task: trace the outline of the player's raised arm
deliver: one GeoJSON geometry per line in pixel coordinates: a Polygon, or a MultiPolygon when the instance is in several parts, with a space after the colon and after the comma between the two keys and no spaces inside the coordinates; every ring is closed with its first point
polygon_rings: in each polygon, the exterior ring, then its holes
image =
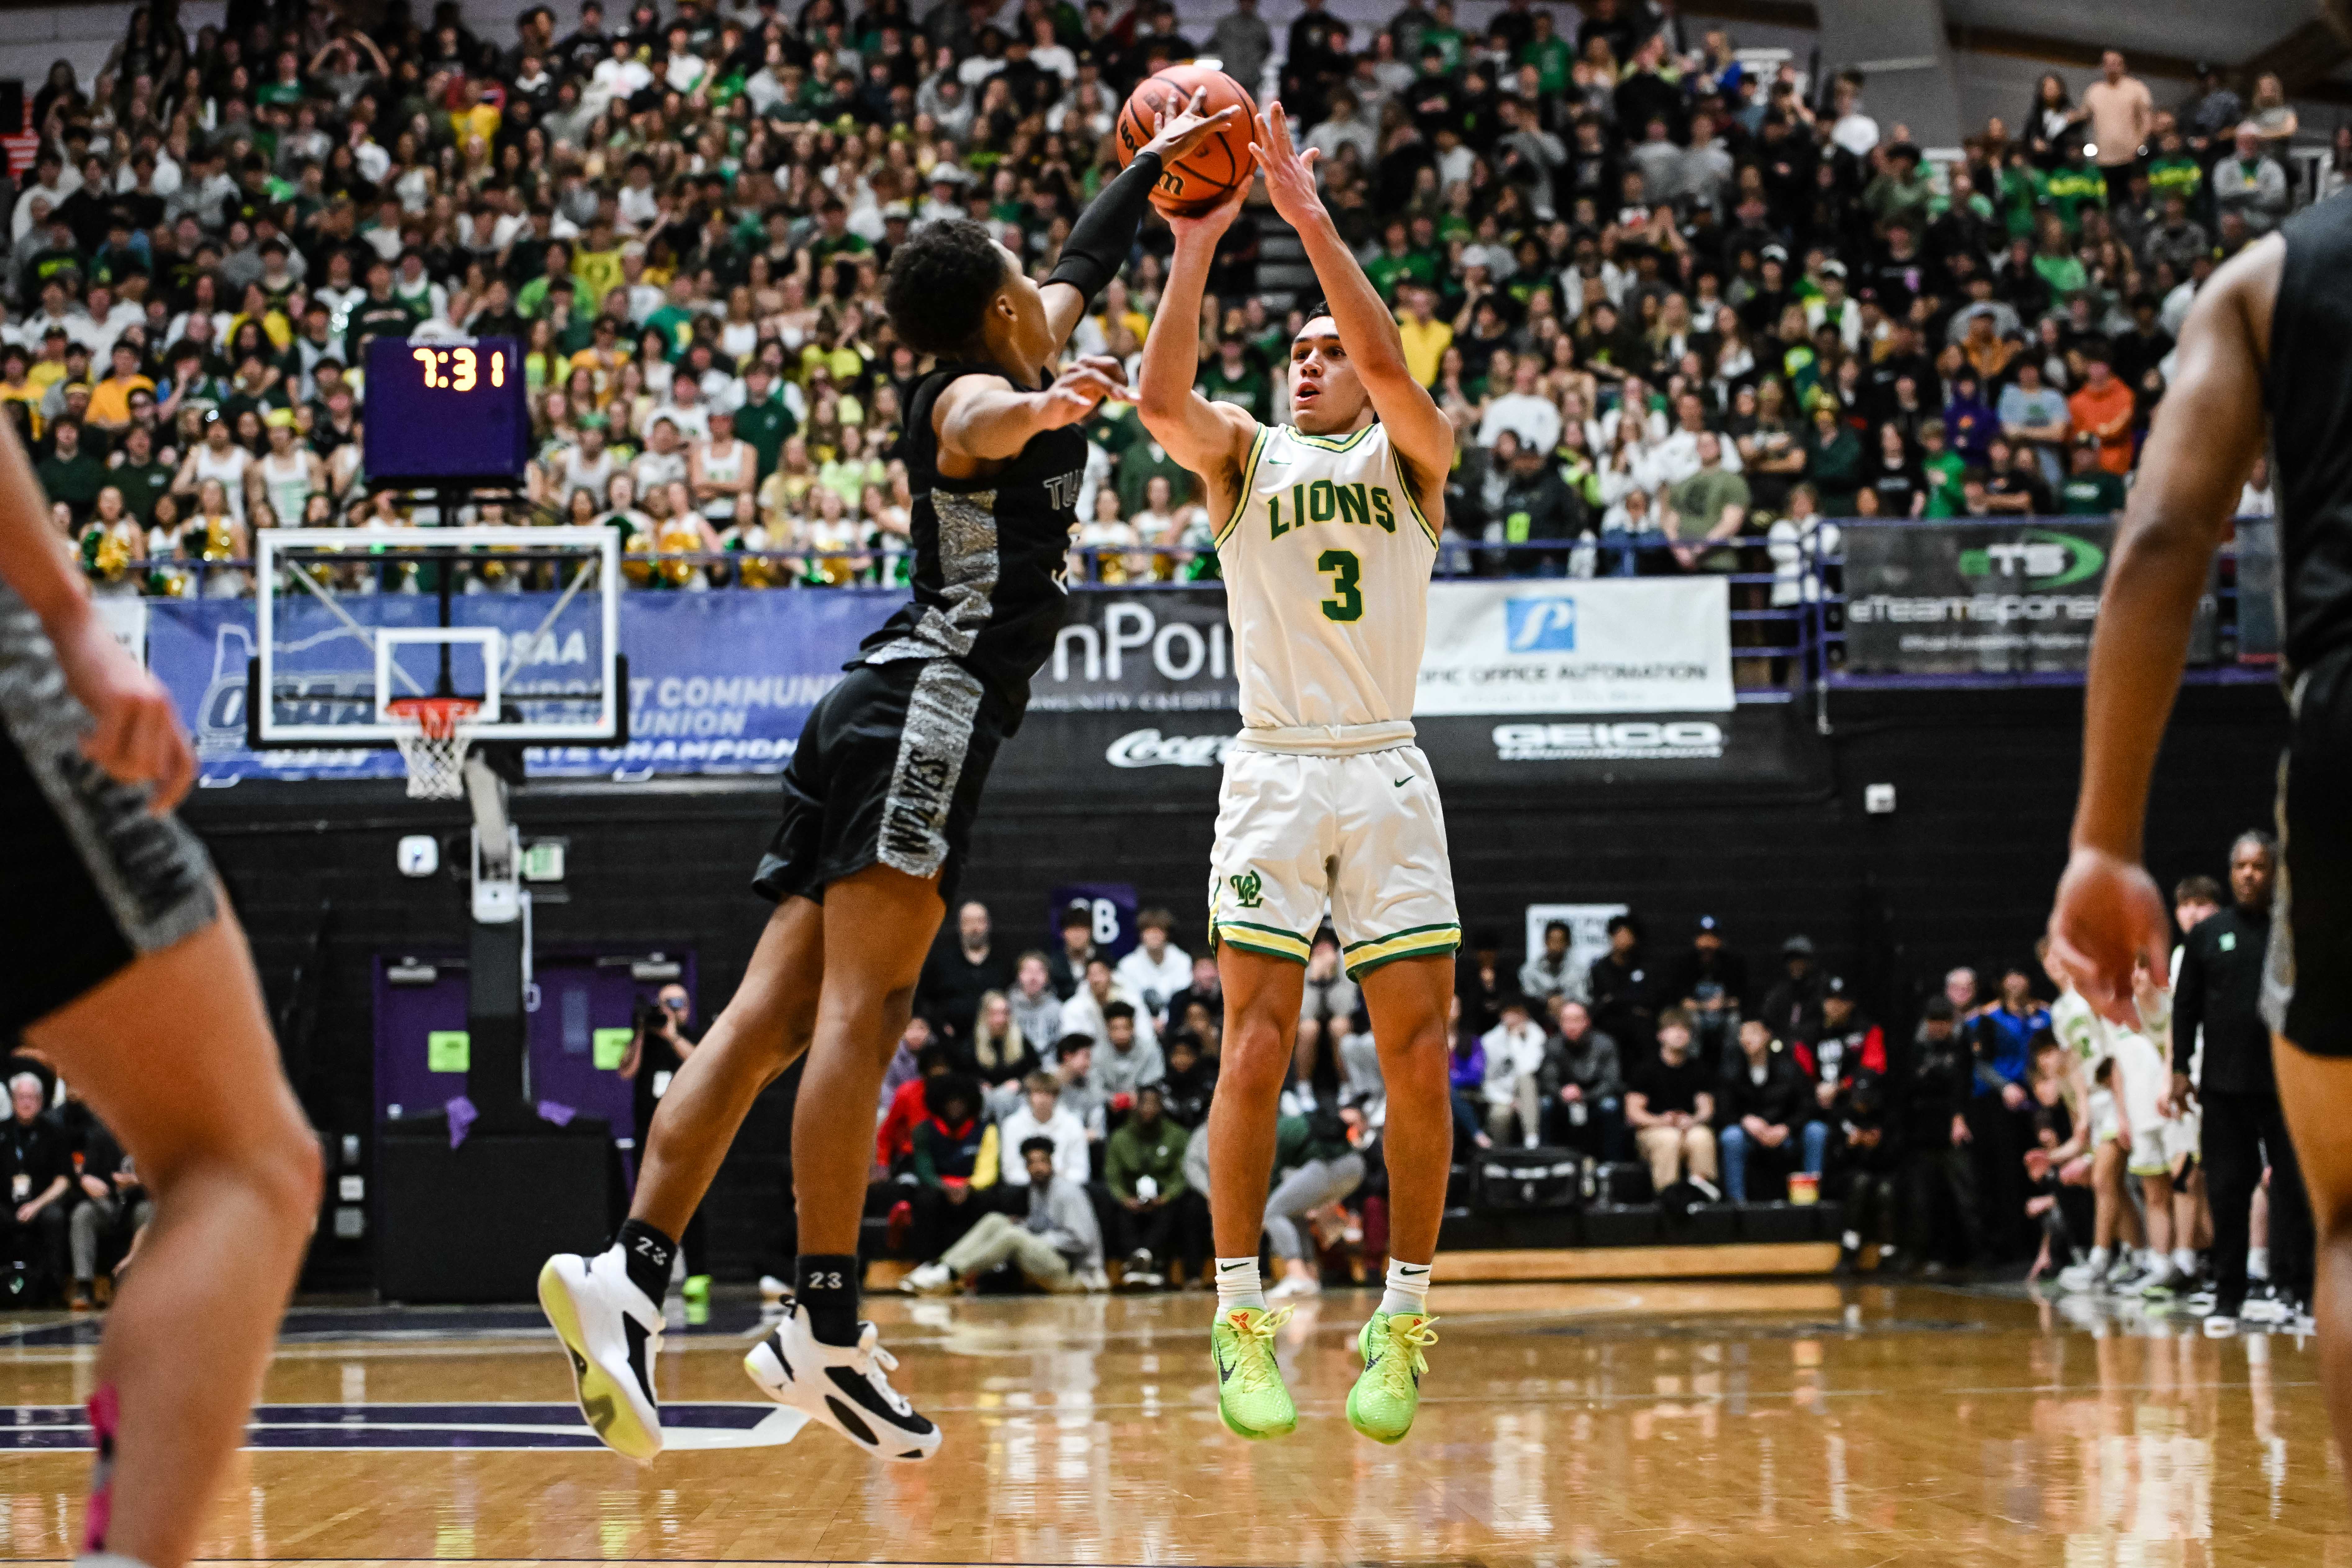
{"type": "Polygon", "coordinates": [[[0,576],[42,623],[71,692],[96,721],[81,745],[85,754],[119,783],[152,784],[150,805],[159,814],[178,803],[194,779],[194,760],[164,687],[136,662],[98,616],[63,542],[53,531],[40,489],[12,426],[0,420],[0,576]]]}
{"type": "Polygon", "coordinates": [[[2142,866],[2144,817],[2153,764],[2185,665],[2190,626],[2211,560],[2265,437],[2262,374],[2284,253],[2283,240],[2260,241],[2226,265],[2198,297],[2181,333],[2176,375],[2160,405],[2115,547],[2094,636],[2085,701],[2084,766],[2070,857],[2049,925],[2053,948],[2086,1001],[2110,1018],[2133,1023],[2135,966],[2163,973],[2171,941],[2165,900],[2142,866]]]}
{"type": "Polygon", "coordinates": [[[1312,170],[1319,153],[1295,149],[1283,107],[1277,102],[1258,117],[1257,138],[1252,146],[1277,215],[1297,232],[1320,284],[1341,342],[1398,453],[1409,465],[1423,511],[1434,521],[1441,519],[1444,481],[1452,467],[1456,437],[1449,422],[1409,368],[1396,321],[1337,230],[1321,199],[1312,170]]]}
{"type": "Polygon", "coordinates": [[[1197,392],[1201,317],[1207,274],[1217,243],[1238,212],[1248,190],[1246,183],[1205,217],[1171,219],[1176,240],[1168,279],[1144,345],[1137,406],[1144,426],[1181,465],[1210,480],[1212,515],[1232,507],[1241,462],[1256,433],[1258,423],[1243,409],[1208,400],[1197,392]]]}
{"type": "Polygon", "coordinates": [[[1116,179],[1107,185],[1076,219],[1055,265],[1043,287],[1043,297],[1056,355],[1100,289],[1119,271],[1133,246],[1150,197],[1165,164],[1176,162],[1242,112],[1236,106],[1228,108],[1205,115],[1205,89],[1184,105],[1173,92],[1155,111],[1156,133],[1116,179]]]}
{"type": "Polygon", "coordinates": [[[1084,421],[1106,396],[1125,395],[1125,371],[1118,361],[1108,355],[1084,357],[1061,373],[1051,385],[1039,392],[1022,393],[993,378],[976,375],[960,378],[940,394],[932,416],[943,456],[997,462],[1017,457],[1034,435],[1084,421]]]}

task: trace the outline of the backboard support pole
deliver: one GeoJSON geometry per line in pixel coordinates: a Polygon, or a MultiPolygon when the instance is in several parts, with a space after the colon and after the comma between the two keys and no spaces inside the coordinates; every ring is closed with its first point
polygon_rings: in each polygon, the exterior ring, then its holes
{"type": "Polygon", "coordinates": [[[468,754],[462,768],[465,787],[473,820],[467,1012],[471,1041],[466,1089],[487,1131],[530,1125],[534,1120],[527,1075],[527,995],[531,960],[528,895],[520,881],[520,833],[509,810],[509,784],[478,750],[468,754]]]}

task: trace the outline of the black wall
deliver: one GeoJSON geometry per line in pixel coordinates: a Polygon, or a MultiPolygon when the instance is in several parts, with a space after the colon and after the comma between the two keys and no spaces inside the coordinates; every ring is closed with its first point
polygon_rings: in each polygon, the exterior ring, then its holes
{"type": "MultiPolygon", "coordinates": [[[[1954,963],[1994,964],[2028,953],[2062,863],[2077,771],[2081,693],[2063,689],[1840,695],[1827,740],[1813,740],[1811,710],[1786,717],[1818,751],[1815,784],[1750,789],[1633,779],[1570,790],[1448,788],[1448,826],[1465,927],[1494,929],[1509,954],[1528,902],[1626,900],[1645,917],[1658,947],[1677,946],[1697,914],[1715,913],[1762,977],[1780,940],[1802,931],[1888,1016],[1900,1015],[1954,963]],[[1864,813],[1865,785],[1895,784],[1898,809],[1889,816],[1864,813]]],[[[247,927],[302,1099],[322,1131],[369,1135],[372,1107],[371,961],[378,952],[461,941],[466,896],[455,876],[411,882],[394,872],[395,840],[405,832],[443,832],[446,865],[465,865],[462,806],[407,802],[394,785],[247,785],[201,795],[187,814],[210,845],[247,927]]],[[[648,785],[535,786],[517,796],[516,814],[528,833],[570,837],[567,900],[536,907],[540,942],[609,945],[615,952],[691,946],[700,954],[701,1016],[714,1015],[737,985],[767,909],[744,885],[773,820],[773,780],[648,785]]],[[[1079,796],[995,793],[976,837],[964,891],[992,905],[1007,945],[1044,944],[1048,890],[1067,880],[1120,879],[1174,909],[1193,935],[1204,913],[1211,812],[1194,805],[1118,807],[1092,789],[1079,796]]],[[[2152,868],[2164,884],[2193,870],[2219,873],[2235,833],[2267,822],[2284,706],[2268,686],[2187,691],[2161,763],[2148,839],[2152,868]]],[[[787,1184],[790,1077],[759,1102],[709,1202],[712,1247],[722,1279],[774,1268],[787,1184]]],[[[369,1284],[368,1244],[320,1241],[308,1279],[313,1289],[369,1284]]]]}

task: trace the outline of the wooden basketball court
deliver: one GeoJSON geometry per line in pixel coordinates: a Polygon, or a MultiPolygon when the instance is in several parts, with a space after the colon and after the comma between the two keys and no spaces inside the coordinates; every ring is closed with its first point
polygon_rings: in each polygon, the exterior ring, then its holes
{"type": "MultiPolygon", "coordinates": [[[[2313,1343],[2274,1334],[2209,1342],[2193,1321],[1982,1289],[1769,1281],[1441,1285],[1441,1336],[1418,1428],[1395,1450],[1355,1437],[1341,1413],[1367,1294],[1335,1294],[1298,1309],[1283,1355],[1303,1422],[1289,1440],[1251,1446],[1218,1424],[1204,1352],[1205,1296],[872,1301],[907,1387],[946,1430],[946,1448],[929,1467],[880,1467],[756,1398],[737,1363],[760,1332],[756,1300],[721,1301],[709,1329],[672,1335],[659,1372],[674,1447],[649,1470],[599,1449],[577,1422],[561,1355],[532,1309],[297,1309],[254,1428],[202,1547],[205,1558],[255,1563],[840,1563],[1057,1564],[1747,1564],[2352,1565],[2340,1465],[2326,1436],[2313,1343]]],[[[0,1333],[0,1553],[28,1562],[70,1557],[89,1465],[78,1403],[89,1394],[92,1323],[19,1319],[0,1333]]]]}

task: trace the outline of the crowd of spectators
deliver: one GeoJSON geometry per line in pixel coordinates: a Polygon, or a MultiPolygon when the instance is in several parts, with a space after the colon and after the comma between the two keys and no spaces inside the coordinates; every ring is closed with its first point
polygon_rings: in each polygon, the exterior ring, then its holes
{"type": "MultiPolygon", "coordinates": [[[[925,967],[908,1032],[886,1078],[878,1115],[876,1173],[900,1250],[923,1264],[906,1282],[916,1292],[947,1291],[1007,1265],[1045,1289],[1108,1289],[1115,1258],[1122,1289],[1202,1282],[1208,1244],[1205,1121],[1221,1058],[1224,1001],[1214,959],[1177,946],[1173,917],[1161,909],[1141,912],[1137,945],[1115,960],[1097,946],[1091,905],[1074,902],[1051,949],[1006,950],[985,907],[974,901],[958,910],[956,936],[925,967]]],[[[1286,1268],[1276,1289],[1288,1295],[1319,1289],[1325,1246],[1350,1242],[1377,1278],[1386,1208],[1378,1173],[1381,1086],[1356,989],[1340,970],[1337,942],[1325,932],[1309,964],[1293,1085],[1285,1091],[1267,1217],[1267,1242],[1286,1268]]]]}
{"type": "MultiPolygon", "coordinates": [[[[1323,153],[1324,196],[1400,317],[1409,354],[1463,435],[1447,504],[1458,566],[1621,574],[1790,565],[1823,519],[2112,510],[2128,477],[2190,297],[2217,263],[2278,223],[2298,194],[2281,153],[2300,129],[2274,76],[2235,88],[2215,73],[2168,109],[2113,54],[2080,95],[2053,73],[2016,123],[1992,119],[1947,167],[1868,113],[1858,73],[1818,82],[1743,63],[1729,37],[1640,0],[1508,5],[1479,31],[1443,0],[1411,0],[1381,26],[1353,26],[1315,0],[1279,35],[1241,0],[1193,38],[1165,0],[683,1],[526,10],[508,38],[479,36],[455,0],[421,19],[397,0],[364,27],[327,4],[232,6],[230,26],[187,31],[173,0],[152,0],[89,81],[61,61],[31,98],[36,159],[5,199],[0,402],[31,443],[60,529],[108,592],[240,594],[256,528],[438,521],[365,472],[363,347],[373,336],[509,335],[523,345],[534,454],[518,494],[468,503],[469,521],[617,524],[638,553],[632,581],[671,588],[891,581],[908,524],[900,416],[920,365],[879,310],[881,269],[912,226],[950,214],[987,222],[1038,276],[1114,162],[1108,130],[1127,90],[1159,65],[1203,54],[1288,107],[1323,153]]],[[[1115,581],[1213,574],[1200,483],[1151,443],[1127,405],[1097,417],[1078,515],[1086,573],[1115,581]]],[[[1246,211],[1222,245],[1202,321],[1204,391],[1278,420],[1297,299],[1259,278],[1278,227],[1246,211]]],[[[1170,235],[1155,221],[1072,345],[1134,359],[1156,306],[1170,235]]],[[[2352,137],[2340,132],[2320,195],[2352,172],[2352,137]]]]}
{"type": "Polygon", "coordinates": [[[115,1272],[127,1267],[154,1207],[133,1163],[111,1132],[60,1079],[47,1059],[21,1044],[0,1055],[0,1083],[5,1083],[8,1109],[0,1125],[0,1181],[6,1183],[6,1203],[0,1206],[0,1305],[15,1308],[67,1306],[80,1311],[110,1300],[115,1272]]]}
{"type": "MultiPolygon", "coordinates": [[[[2268,1279],[2265,1204],[2267,1139],[2198,1140],[2199,1109],[2270,1091],[2242,1063],[2234,953],[2259,955],[2274,850],[2254,834],[2231,849],[2230,883],[2191,877],[2176,895],[2185,954],[2178,1015],[2145,998],[2146,1036],[2101,1026],[2039,952],[1993,970],[1957,967],[1890,1026],[1800,933],[1755,971],[1712,916],[1670,944],[1653,946],[1634,914],[1609,921],[1605,951],[1577,963],[1569,925],[1554,922],[1516,965],[1493,933],[1474,933],[1458,961],[1452,1052],[1458,1204],[1477,1204],[1481,1171],[1574,1172],[1551,1203],[1657,1204],[1672,1215],[1717,1204],[1839,1203],[1842,1269],[2028,1268],[2070,1288],[2188,1298],[2210,1259],[2229,1318],[2248,1306],[2247,1273],[2268,1279]],[[2208,1206],[2204,1155],[2240,1184],[2216,1194],[2234,1223],[2208,1206]],[[2197,952],[2193,933],[2217,916],[2218,936],[2197,952]],[[2218,1252],[2241,1252],[2235,1278],[2218,1252]]],[[[1213,956],[1185,952],[1166,910],[1142,913],[1138,945],[1115,961],[1097,947],[1092,906],[1078,901],[1048,948],[1006,948],[984,906],[969,902],[926,970],[877,1112],[877,1192],[919,1291],[951,1291],[1007,1267],[1046,1289],[1109,1289],[1114,1260],[1124,1288],[1199,1283],[1207,1246],[1205,1121],[1221,1060],[1223,1003],[1213,956]]],[[[1309,961],[1265,1235],[1288,1295],[1315,1291],[1324,1277],[1377,1278],[1386,1229],[1385,1089],[1360,997],[1325,931],[1309,961]]],[[[2308,1299],[2300,1255],[2282,1266],[2282,1290],[2308,1299]]]]}

